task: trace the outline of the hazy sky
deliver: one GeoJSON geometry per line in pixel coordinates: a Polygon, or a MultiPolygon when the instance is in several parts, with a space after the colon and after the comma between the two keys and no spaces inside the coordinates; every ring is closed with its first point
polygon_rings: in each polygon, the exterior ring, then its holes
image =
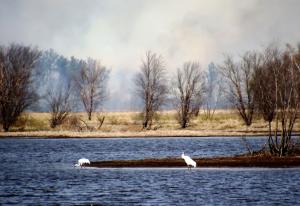
{"type": "Polygon", "coordinates": [[[139,68],[141,60],[146,50],[151,50],[160,54],[164,57],[166,68],[171,71],[175,71],[185,61],[191,60],[199,61],[204,69],[211,60],[219,64],[224,53],[238,54],[250,49],[258,49],[267,44],[276,41],[282,43],[288,42],[293,44],[300,41],[300,1],[296,0],[181,0],[88,0],[25,0],[21,1],[0,0],[0,44],[6,44],[13,42],[35,45],[43,49],[52,48],[59,53],[68,57],[72,55],[81,58],[91,57],[99,59],[108,67],[112,69],[112,78],[114,86],[114,92],[118,92],[118,87],[124,87],[126,83],[119,78],[125,75],[134,73],[139,68]]]}

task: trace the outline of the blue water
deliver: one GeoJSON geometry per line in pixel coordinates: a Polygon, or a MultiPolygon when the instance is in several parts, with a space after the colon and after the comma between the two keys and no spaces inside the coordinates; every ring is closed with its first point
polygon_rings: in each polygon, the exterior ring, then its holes
{"type": "MultiPolygon", "coordinates": [[[[88,168],[80,169],[72,167],[78,158],[84,157],[91,160],[136,159],[158,157],[179,157],[183,151],[193,157],[215,156],[239,154],[246,151],[240,138],[220,137],[210,138],[172,138],[108,139],[18,139],[14,138],[0,139],[0,205],[12,204],[21,205],[51,205],[55,204],[68,205],[197,205],[300,205],[300,168],[280,169],[253,168],[249,169],[242,168],[234,169],[224,168],[220,169],[214,168],[204,168],[194,169],[190,171],[186,169],[151,168],[125,169],[94,169],[88,168]]],[[[260,147],[267,139],[259,137],[249,140],[254,149],[260,147]]]]}

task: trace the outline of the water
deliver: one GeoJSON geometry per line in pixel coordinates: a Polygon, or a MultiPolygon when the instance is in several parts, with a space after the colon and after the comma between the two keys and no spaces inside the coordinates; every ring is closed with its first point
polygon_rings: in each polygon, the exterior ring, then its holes
{"type": "MultiPolygon", "coordinates": [[[[202,168],[190,170],[176,168],[172,169],[163,168],[113,169],[102,169],[90,168],[80,169],[72,167],[76,160],[83,157],[93,160],[136,159],[158,157],[179,157],[182,151],[194,157],[230,155],[242,153],[245,149],[240,138],[220,137],[211,138],[181,138],[101,139],[0,139],[0,205],[12,204],[23,205],[51,205],[55,204],[72,205],[202,205],[300,205],[300,168],[280,169],[253,168],[249,169],[241,168],[232,169],[202,168]]],[[[251,144],[257,149],[267,139],[261,138],[251,138],[251,144]]]]}

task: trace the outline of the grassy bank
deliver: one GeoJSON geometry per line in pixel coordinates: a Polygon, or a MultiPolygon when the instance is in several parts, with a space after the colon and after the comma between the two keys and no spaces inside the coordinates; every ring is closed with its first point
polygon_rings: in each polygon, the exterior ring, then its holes
{"type": "MultiPolygon", "coordinates": [[[[68,119],[61,125],[53,129],[49,125],[50,113],[25,113],[11,129],[10,132],[0,132],[0,136],[5,137],[10,136],[43,137],[72,137],[76,138],[85,137],[136,137],[169,136],[220,136],[261,135],[267,134],[267,123],[258,117],[254,117],[253,124],[248,128],[245,127],[242,121],[236,112],[231,110],[217,110],[212,119],[206,119],[202,111],[198,117],[193,118],[190,125],[187,129],[181,129],[176,119],[176,111],[170,111],[160,112],[154,119],[152,130],[142,130],[142,118],[139,112],[119,112],[95,113],[91,121],[88,120],[85,113],[72,113],[68,119]],[[106,116],[103,124],[99,129],[99,123],[97,119],[100,116],[106,116]]],[[[300,126],[297,122],[295,126],[295,131],[300,131],[300,126]]]]}

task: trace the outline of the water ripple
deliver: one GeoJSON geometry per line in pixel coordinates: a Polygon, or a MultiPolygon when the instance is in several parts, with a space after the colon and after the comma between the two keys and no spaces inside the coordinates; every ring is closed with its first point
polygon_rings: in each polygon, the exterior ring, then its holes
{"type": "MultiPolygon", "coordinates": [[[[276,205],[300,205],[300,168],[291,169],[229,168],[198,168],[190,171],[182,168],[146,168],[100,169],[88,168],[80,169],[72,167],[76,160],[83,157],[93,160],[132,159],[179,156],[183,150],[189,155],[201,157],[238,154],[246,151],[238,138],[171,138],[161,139],[157,138],[135,139],[20,139],[0,139],[0,160],[1,164],[0,177],[0,205],[20,204],[25,205],[131,205],[276,205]]],[[[252,138],[251,143],[255,149],[265,142],[266,138],[252,138]]]]}

